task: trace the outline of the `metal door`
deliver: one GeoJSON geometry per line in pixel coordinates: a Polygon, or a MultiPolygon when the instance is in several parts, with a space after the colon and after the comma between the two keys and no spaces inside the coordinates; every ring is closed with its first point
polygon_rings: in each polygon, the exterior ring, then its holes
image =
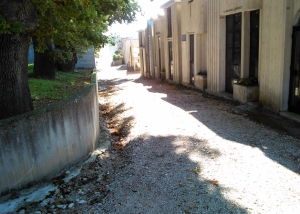
{"type": "Polygon", "coordinates": [[[233,88],[232,83],[234,79],[238,79],[240,77],[241,61],[241,13],[237,13],[232,15],[226,16],[226,78],[225,91],[229,93],[233,93],[233,88]]]}
{"type": "Polygon", "coordinates": [[[169,58],[169,79],[172,80],[173,80],[173,57],[172,46],[172,42],[168,42],[168,46],[169,58]]]}
{"type": "Polygon", "coordinates": [[[161,79],[161,74],[162,69],[161,64],[161,39],[159,35],[158,38],[158,50],[159,64],[159,73],[160,75],[159,75],[161,79]]]}
{"type": "Polygon", "coordinates": [[[190,37],[190,84],[194,85],[194,34],[191,34],[190,37]]]}
{"type": "Polygon", "coordinates": [[[250,12],[250,51],[249,70],[249,77],[252,77],[257,78],[258,76],[258,71],[259,51],[259,21],[260,17],[259,10],[255,10],[250,12]]]}
{"type": "Polygon", "coordinates": [[[291,111],[300,114],[300,63],[300,26],[298,26],[293,28],[292,45],[292,55],[290,71],[290,82],[289,101],[289,111],[291,111]]]}

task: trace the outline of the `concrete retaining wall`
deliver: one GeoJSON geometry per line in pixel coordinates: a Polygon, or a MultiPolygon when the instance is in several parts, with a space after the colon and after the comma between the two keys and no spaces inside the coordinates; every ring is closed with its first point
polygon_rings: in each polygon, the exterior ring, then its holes
{"type": "Polygon", "coordinates": [[[89,153],[93,151],[99,134],[99,123],[98,92],[95,75],[93,73],[93,84],[85,87],[77,94],[50,106],[0,121],[0,196],[8,193],[42,181],[49,180],[62,171],[83,160],[89,153]]]}

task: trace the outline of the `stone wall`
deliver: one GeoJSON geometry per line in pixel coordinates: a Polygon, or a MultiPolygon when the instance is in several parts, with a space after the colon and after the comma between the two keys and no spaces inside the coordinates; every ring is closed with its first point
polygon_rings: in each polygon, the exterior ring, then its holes
{"type": "Polygon", "coordinates": [[[87,157],[89,153],[93,151],[99,134],[99,124],[98,91],[96,81],[96,73],[94,73],[92,79],[93,84],[85,87],[79,93],[52,105],[0,121],[0,196],[15,190],[21,189],[39,182],[49,180],[65,169],[69,168],[87,157]]]}

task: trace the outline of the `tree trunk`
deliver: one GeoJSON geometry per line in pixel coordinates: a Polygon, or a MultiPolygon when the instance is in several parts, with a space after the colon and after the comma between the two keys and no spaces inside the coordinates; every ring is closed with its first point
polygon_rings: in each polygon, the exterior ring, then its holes
{"type": "MultiPolygon", "coordinates": [[[[73,58],[70,60],[66,62],[56,62],[56,67],[59,71],[66,72],[74,72],[75,66],[77,62],[78,59],[75,50],[72,50],[73,54],[73,58]]],[[[61,46],[57,47],[59,49],[63,51],[69,51],[64,47],[59,47],[61,46]]]]}
{"type": "Polygon", "coordinates": [[[24,113],[33,109],[33,105],[28,84],[28,54],[29,42],[33,32],[37,26],[37,20],[36,9],[30,0],[6,0],[0,2],[0,14],[5,18],[7,22],[11,24],[18,20],[26,29],[26,31],[21,32],[19,36],[15,35],[14,33],[10,34],[0,34],[0,120],[19,114],[24,113]]]}
{"type": "Polygon", "coordinates": [[[55,63],[54,59],[53,52],[52,42],[50,38],[45,38],[45,41],[47,48],[43,53],[37,51],[38,43],[37,37],[33,36],[32,38],[34,51],[34,66],[33,73],[34,77],[39,78],[54,80],[55,78],[55,63]]]}

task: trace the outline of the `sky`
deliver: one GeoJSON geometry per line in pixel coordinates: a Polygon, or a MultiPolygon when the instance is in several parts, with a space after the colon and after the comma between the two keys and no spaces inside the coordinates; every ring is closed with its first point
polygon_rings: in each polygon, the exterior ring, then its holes
{"type": "Polygon", "coordinates": [[[147,20],[159,13],[162,13],[162,9],[160,9],[160,6],[170,0],[155,0],[152,2],[149,0],[137,0],[142,9],[144,16],[143,16],[139,13],[137,17],[137,21],[134,22],[129,24],[113,24],[109,31],[109,33],[114,34],[116,34],[123,38],[124,37],[130,37],[137,38],[138,36],[137,30],[145,29],[147,24],[147,20]]]}

